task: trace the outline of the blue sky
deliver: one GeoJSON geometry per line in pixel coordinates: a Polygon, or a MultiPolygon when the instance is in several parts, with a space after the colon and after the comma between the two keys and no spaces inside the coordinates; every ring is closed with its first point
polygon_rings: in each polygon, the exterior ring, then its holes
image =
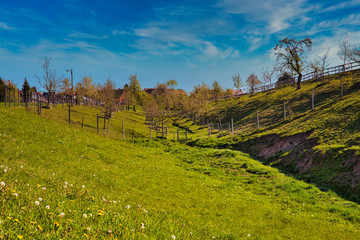
{"type": "Polygon", "coordinates": [[[39,59],[44,56],[51,57],[58,74],[69,77],[65,69],[73,69],[75,82],[79,82],[84,75],[91,75],[96,83],[103,83],[108,76],[115,82],[117,87],[123,87],[130,75],[136,73],[143,88],[154,87],[156,83],[174,79],[178,82],[178,87],[190,92],[194,85],[204,82],[210,84],[216,79],[224,88],[232,88],[232,76],[238,72],[244,81],[253,71],[261,77],[262,68],[271,67],[275,60],[272,49],[278,41],[286,37],[301,39],[308,35],[313,41],[313,49],[308,59],[323,54],[330,48],[331,65],[341,64],[341,60],[336,55],[340,40],[349,39],[354,46],[360,46],[360,0],[341,1],[271,0],[234,0],[192,1],[139,0],[125,1],[105,0],[101,1],[85,0],[65,0],[39,1],[17,0],[15,1],[1,1],[0,6],[0,76],[21,86],[26,76],[31,86],[40,87],[34,75],[41,75],[39,59]]]}

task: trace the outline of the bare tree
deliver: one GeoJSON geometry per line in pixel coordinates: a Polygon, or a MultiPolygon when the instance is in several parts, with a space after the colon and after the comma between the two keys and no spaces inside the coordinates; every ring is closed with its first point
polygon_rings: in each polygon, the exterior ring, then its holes
{"type": "Polygon", "coordinates": [[[311,39],[308,37],[298,41],[294,39],[290,39],[286,38],[280,41],[276,45],[274,49],[276,51],[275,54],[277,57],[277,61],[281,70],[288,70],[297,74],[298,74],[297,89],[301,89],[301,82],[304,70],[306,66],[304,60],[304,55],[307,50],[311,51],[312,43],[311,39]]]}
{"type": "Polygon", "coordinates": [[[48,106],[50,103],[50,96],[55,94],[61,82],[63,77],[58,77],[56,74],[56,70],[53,68],[52,63],[52,59],[45,56],[44,57],[40,59],[40,64],[42,72],[42,77],[40,77],[36,75],[34,76],[37,78],[40,85],[43,88],[48,92],[48,106]]]}
{"type": "Polygon", "coordinates": [[[329,55],[330,47],[324,54],[320,56],[321,55],[316,55],[315,59],[310,63],[310,68],[316,73],[321,73],[323,80],[324,78],[324,72],[327,67],[329,67],[329,55]]]}
{"type": "Polygon", "coordinates": [[[360,63],[360,48],[358,48],[354,47],[351,52],[350,59],[355,62],[360,63]]]}
{"type": "Polygon", "coordinates": [[[247,78],[246,83],[249,88],[250,88],[250,92],[253,93],[254,93],[255,89],[255,87],[262,83],[258,78],[258,76],[253,73],[247,78]]]}
{"type": "Polygon", "coordinates": [[[352,53],[352,45],[348,38],[347,40],[343,40],[339,41],[339,50],[338,50],[337,54],[342,61],[343,59],[344,68],[345,66],[345,65],[351,57],[352,53]]]}
{"type": "Polygon", "coordinates": [[[277,69],[276,65],[269,69],[270,68],[267,68],[263,69],[262,76],[264,86],[267,82],[268,83],[271,85],[271,83],[272,79],[277,70],[277,69]]]}

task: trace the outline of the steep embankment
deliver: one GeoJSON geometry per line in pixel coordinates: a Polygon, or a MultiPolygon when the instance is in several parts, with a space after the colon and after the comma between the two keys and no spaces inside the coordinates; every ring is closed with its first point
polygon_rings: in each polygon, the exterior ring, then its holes
{"type": "Polygon", "coordinates": [[[223,117],[222,123],[229,122],[233,117],[235,125],[235,136],[232,140],[229,135],[215,140],[206,138],[189,143],[193,145],[232,148],[248,152],[253,156],[263,160],[267,163],[295,173],[302,178],[320,185],[325,188],[331,188],[356,201],[360,201],[360,156],[360,98],[359,94],[360,84],[360,77],[354,73],[353,77],[349,74],[345,76],[335,76],[324,81],[310,81],[303,83],[301,90],[296,90],[294,86],[288,86],[280,89],[214,102],[217,112],[213,112],[213,119],[220,115],[223,117]],[[256,111],[258,112],[260,129],[257,129],[256,111]],[[341,94],[340,78],[342,78],[343,86],[343,98],[341,94]],[[314,89],[314,109],[312,109],[312,89],[314,89]],[[286,121],[284,117],[284,100],[286,112],[286,121]]]}

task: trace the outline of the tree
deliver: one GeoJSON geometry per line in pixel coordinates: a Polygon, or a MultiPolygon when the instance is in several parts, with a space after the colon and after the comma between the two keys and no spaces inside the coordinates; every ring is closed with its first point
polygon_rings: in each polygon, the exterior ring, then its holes
{"type": "Polygon", "coordinates": [[[339,49],[337,53],[337,54],[342,61],[343,59],[344,68],[349,58],[350,59],[351,59],[352,51],[352,46],[348,38],[347,40],[343,40],[339,41],[339,49]]]}
{"type": "Polygon", "coordinates": [[[177,86],[177,81],[172,79],[168,80],[170,81],[165,82],[165,86],[166,84],[168,88],[173,88],[177,86]]]}
{"type": "Polygon", "coordinates": [[[30,86],[26,78],[25,77],[24,82],[22,88],[22,92],[23,102],[27,102],[29,98],[30,94],[30,86]]]}
{"type": "Polygon", "coordinates": [[[290,39],[286,38],[280,41],[276,45],[274,49],[276,51],[275,54],[277,57],[277,61],[281,70],[288,70],[291,72],[298,74],[297,89],[301,89],[301,82],[303,74],[302,74],[306,66],[304,60],[304,55],[306,51],[310,51],[312,46],[312,40],[308,37],[298,41],[294,39],[290,39]]]}
{"type": "Polygon", "coordinates": [[[355,62],[360,63],[360,48],[358,48],[354,47],[351,51],[350,59],[355,62]]]}
{"type": "Polygon", "coordinates": [[[215,100],[219,98],[218,97],[222,94],[223,90],[223,89],[219,83],[215,80],[212,84],[212,88],[211,89],[213,96],[213,97],[215,100]]]}
{"type": "Polygon", "coordinates": [[[58,77],[56,74],[56,70],[53,68],[52,63],[52,59],[45,56],[44,57],[40,59],[40,65],[42,72],[42,78],[36,75],[34,76],[37,78],[40,85],[43,88],[48,92],[48,106],[50,103],[50,95],[51,95],[55,94],[62,80],[62,77],[58,77]]]}
{"type": "Polygon", "coordinates": [[[136,73],[135,75],[130,75],[129,80],[130,81],[127,88],[124,87],[124,91],[127,104],[136,106],[134,105],[140,104],[142,103],[142,99],[141,88],[140,84],[137,78],[137,77],[136,73]]]}
{"type": "Polygon", "coordinates": [[[240,74],[234,74],[236,75],[232,76],[233,86],[238,90],[239,90],[243,87],[243,83],[241,77],[240,79],[240,74]]]}
{"type": "Polygon", "coordinates": [[[271,82],[273,77],[277,70],[277,69],[276,65],[271,68],[272,69],[267,68],[263,69],[262,75],[263,83],[264,85],[268,83],[271,85],[271,82]]]}
{"type": "Polygon", "coordinates": [[[324,54],[320,56],[321,55],[316,55],[315,59],[310,63],[310,68],[316,73],[322,73],[323,78],[324,78],[324,74],[325,68],[327,68],[329,66],[328,59],[329,61],[328,56],[330,49],[330,47],[324,54]]]}
{"type": "Polygon", "coordinates": [[[96,93],[97,88],[95,84],[94,85],[93,80],[91,76],[84,76],[81,81],[76,84],[76,91],[79,97],[86,97],[86,99],[93,98],[96,93]]]}
{"type": "Polygon", "coordinates": [[[258,76],[253,73],[252,72],[248,78],[247,77],[246,83],[249,88],[250,88],[250,92],[253,93],[254,93],[255,89],[255,87],[262,83],[258,78],[258,76]]]}
{"type": "Polygon", "coordinates": [[[111,113],[115,111],[117,100],[116,102],[115,95],[115,83],[108,78],[107,78],[106,82],[102,85],[100,86],[99,91],[99,97],[106,116],[111,116],[111,113]]]}

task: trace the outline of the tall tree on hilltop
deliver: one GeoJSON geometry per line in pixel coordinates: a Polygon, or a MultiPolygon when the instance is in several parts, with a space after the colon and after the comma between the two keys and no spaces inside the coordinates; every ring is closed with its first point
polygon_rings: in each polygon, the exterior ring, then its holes
{"type": "Polygon", "coordinates": [[[253,73],[247,78],[246,83],[249,88],[251,93],[254,93],[255,89],[255,87],[261,84],[262,83],[259,79],[258,76],[253,73]]]}
{"type": "Polygon", "coordinates": [[[213,97],[215,100],[218,99],[221,94],[222,94],[223,90],[223,89],[219,83],[215,80],[212,84],[211,92],[212,90],[213,97]]]}
{"type": "Polygon", "coordinates": [[[27,102],[29,98],[30,94],[30,86],[26,78],[25,77],[24,82],[22,88],[22,92],[23,102],[27,102]]]}
{"type": "Polygon", "coordinates": [[[236,75],[232,76],[233,86],[238,90],[239,90],[243,87],[243,83],[241,77],[240,79],[240,74],[234,74],[236,75]]]}
{"type": "Polygon", "coordinates": [[[305,63],[304,58],[306,51],[310,51],[312,46],[312,40],[308,37],[298,41],[294,39],[290,39],[286,38],[279,41],[276,45],[274,49],[276,51],[275,54],[277,57],[277,61],[281,70],[283,71],[287,69],[292,72],[298,74],[297,89],[301,89],[301,83],[303,72],[306,67],[305,63]]]}
{"type": "Polygon", "coordinates": [[[337,54],[341,60],[343,60],[344,67],[345,65],[351,57],[352,53],[352,45],[349,39],[345,39],[347,40],[343,40],[339,41],[339,49],[337,53],[337,54]]]}

